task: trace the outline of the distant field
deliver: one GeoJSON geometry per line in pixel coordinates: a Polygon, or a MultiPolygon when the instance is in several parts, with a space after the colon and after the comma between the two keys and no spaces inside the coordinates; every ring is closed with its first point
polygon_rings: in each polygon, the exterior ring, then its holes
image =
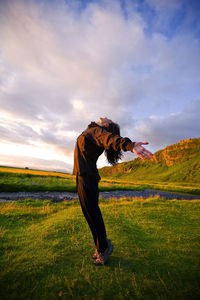
{"type": "Polygon", "coordinates": [[[155,198],[150,198],[145,200],[136,199],[100,201],[100,205],[105,222],[108,236],[114,244],[114,251],[105,267],[98,267],[94,265],[91,256],[94,251],[92,237],[87,224],[82,214],[80,206],[77,201],[55,203],[30,199],[9,203],[0,203],[0,236],[1,240],[0,255],[1,264],[0,273],[0,300],[35,299],[39,300],[70,299],[113,299],[117,300],[126,299],[180,299],[185,300],[200,299],[200,271],[199,267],[200,247],[199,233],[200,221],[200,202],[194,200],[190,201],[166,200],[155,198]]]}
{"type": "MultiPolygon", "coordinates": [[[[35,170],[12,168],[0,167],[0,191],[14,192],[21,191],[63,191],[74,192],[76,191],[75,176],[66,173],[54,172],[35,170]]],[[[123,190],[138,190],[151,189],[184,193],[200,195],[200,183],[174,182],[158,182],[141,180],[139,181],[131,176],[122,179],[118,179],[110,176],[111,177],[103,177],[99,185],[100,191],[123,190]]]]}
{"type": "Polygon", "coordinates": [[[36,170],[23,169],[11,168],[0,167],[0,191],[5,191],[9,192],[13,191],[75,191],[75,177],[69,174],[63,173],[52,172],[36,170]]]}
{"type": "Polygon", "coordinates": [[[27,174],[41,176],[49,176],[62,177],[67,178],[72,177],[70,178],[75,177],[72,175],[67,173],[57,172],[50,171],[38,170],[25,169],[19,168],[4,167],[0,167],[0,172],[8,173],[23,174],[27,174]]]}
{"type": "MultiPolygon", "coordinates": [[[[76,188],[75,176],[71,175],[72,174],[54,172],[42,171],[22,169],[0,167],[0,191],[6,191],[8,192],[15,191],[62,191],[75,192],[76,188]]],[[[121,182],[116,180],[102,179],[100,186],[100,191],[106,191],[118,189],[130,189],[134,190],[137,189],[141,189],[139,185],[135,185],[129,182],[121,182]]]]}

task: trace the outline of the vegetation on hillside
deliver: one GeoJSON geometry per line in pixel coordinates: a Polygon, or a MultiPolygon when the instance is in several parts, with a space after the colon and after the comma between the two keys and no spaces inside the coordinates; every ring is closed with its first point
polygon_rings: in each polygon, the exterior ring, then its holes
{"type": "Polygon", "coordinates": [[[115,166],[111,167],[104,167],[99,170],[102,177],[109,177],[134,181],[138,180],[152,182],[179,182],[200,183],[200,138],[193,139],[188,139],[181,141],[176,144],[168,146],[165,149],[157,151],[154,155],[153,159],[143,161],[139,158],[134,159],[136,160],[120,163],[115,166]]]}

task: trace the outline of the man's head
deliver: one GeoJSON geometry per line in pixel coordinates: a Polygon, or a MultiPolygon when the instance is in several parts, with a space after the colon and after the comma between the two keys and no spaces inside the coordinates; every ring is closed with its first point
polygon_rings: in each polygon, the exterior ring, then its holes
{"type": "Polygon", "coordinates": [[[100,117],[97,122],[97,124],[98,124],[103,127],[107,129],[106,130],[114,134],[119,135],[120,135],[120,129],[119,125],[106,117],[104,118],[100,117]]]}
{"type": "Polygon", "coordinates": [[[108,127],[109,125],[110,124],[114,122],[106,117],[102,118],[103,117],[100,117],[97,122],[97,124],[100,124],[98,125],[108,127]]]}
{"type": "MultiPolygon", "coordinates": [[[[113,122],[113,121],[105,117],[106,118],[99,118],[97,122],[97,124],[98,124],[106,129],[107,131],[112,133],[113,134],[120,136],[120,128],[118,124],[113,122]]],[[[111,147],[109,149],[105,149],[105,154],[107,159],[110,164],[115,165],[122,156],[122,152],[121,149],[115,150],[111,147]]]]}

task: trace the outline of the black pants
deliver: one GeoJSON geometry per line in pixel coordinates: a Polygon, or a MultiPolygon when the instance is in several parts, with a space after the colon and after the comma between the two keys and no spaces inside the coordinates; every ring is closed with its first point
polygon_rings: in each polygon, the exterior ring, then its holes
{"type": "Polygon", "coordinates": [[[99,195],[98,186],[98,179],[88,176],[77,176],[77,190],[82,210],[85,217],[88,223],[93,236],[94,242],[98,251],[100,252],[104,252],[108,246],[106,238],[106,232],[104,223],[100,209],[98,205],[98,200],[99,195]]]}

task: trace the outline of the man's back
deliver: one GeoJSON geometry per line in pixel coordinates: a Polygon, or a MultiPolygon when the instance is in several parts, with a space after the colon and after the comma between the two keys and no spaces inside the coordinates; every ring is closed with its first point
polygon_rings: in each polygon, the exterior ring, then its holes
{"type": "Polygon", "coordinates": [[[77,139],[77,140],[74,153],[74,165],[73,174],[75,175],[79,175],[83,176],[85,175],[94,176],[99,179],[100,179],[97,168],[96,164],[98,157],[102,154],[104,150],[103,146],[98,144],[96,140],[96,136],[98,136],[101,132],[102,128],[96,124],[96,127],[94,123],[93,126],[88,126],[88,128],[84,131],[82,133],[77,139]]]}
{"type": "Polygon", "coordinates": [[[90,176],[94,176],[99,179],[100,179],[97,168],[96,164],[98,157],[102,154],[104,150],[112,149],[115,151],[121,150],[126,151],[133,149],[133,143],[129,138],[125,137],[124,138],[107,130],[106,128],[101,126],[94,122],[91,122],[86,130],[82,132],[82,134],[78,137],[75,148],[74,155],[74,165],[73,174],[82,176],[86,175],[90,176]]]}

